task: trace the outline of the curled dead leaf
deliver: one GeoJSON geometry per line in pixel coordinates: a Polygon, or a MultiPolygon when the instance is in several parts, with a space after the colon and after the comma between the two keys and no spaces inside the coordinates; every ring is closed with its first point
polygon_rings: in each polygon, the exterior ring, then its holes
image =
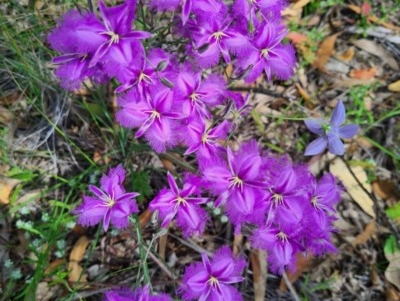
{"type": "Polygon", "coordinates": [[[88,238],[85,236],[83,236],[78,239],[78,240],[74,245],[72,249],[69,257],[69,261],[73,261],[80,262],[83,258],[83,256],[89,243],[88,238]]]}
{"type": "Polygon", "coordinates": [[[400,92],[400,80],[397,81],[392,83],[388,85],[388,89],[393,92],[400,92]]]}
{"type": "Polygon", "coordinates": [[[355,49],[354,47],[350,47],[343,53],[339,55],[337,55],[337,58],[340,60],[347,62],[351,61],[353,58],[355,53],[355,49]]]}
{"type": "Polygon", "coordinates": [[[342,33],[340,32],[329,36],[322,41],[317,51],[316,58],[313,65],[317,68],[322,71],[325,71],[325,66],[334,51],[334,47],[337,37],[342,33]]]}
{"type": "Polygon", "coordinates": [[[83,236],[78,239],[78,240],[73,247],[70,254],[68,264],[69,276],[68,278],[70,282],[87,282],[87,276],[82,274],[83,269],[82,268],[79,264],[79,263],[83,258],[84,254],[89,243],[87,236],[83,236]]]}
{"type": "Polygon", "coordinates": [[[5,178],[4,179],[0,179],[0,204],[9,204],[10,198],[11,193],[14,188],[17,184],[21,182],[20,180],[5,178]]]}
{"type": "Polygon", "coordinates": [[[375,67],[371,67],[373,68],[365,69],[354,69],[350,71],[349,76],[353,78],[365,80],[368,80],[374,78],[377,72],[377,68],[375,67]]]}
{"type": "Polygon", "coordinates": [[[367,224],[367,225],[362,233],[358,234],[352,242],[352,245],[355,246],[366,243],[376,232],[377,228],[376,229],[376,224],[375,220],[372,220],[371,222],[367,224]]]}

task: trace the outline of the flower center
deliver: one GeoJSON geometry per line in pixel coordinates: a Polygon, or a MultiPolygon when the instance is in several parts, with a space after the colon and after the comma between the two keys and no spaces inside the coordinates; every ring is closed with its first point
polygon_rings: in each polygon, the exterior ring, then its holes
{"type": "Polygon", "coordinates": [[[319,208],[319,203],[318,205],[319,198],[318,196],[314,196],[313,198],[312,196],[311,202],[314,207],[315,208],[319,208]]]}
{"type": "Polygon", "coordinates": [[[275,193],[272,197],[273,202],[275,206],[280,205],[278,204],[283,204],[283,195],[282,195],[275,193]]]}
{"type": "Polygon", "coordinates": [[[209,136],[208,133],[205,133],[203,134],[201,139],[202,143],[207,143],[208,141],[209,136]]]}
{"type": "Polygon", "coordinates": [[[115,204],[115,200],[109,196],[107,194],[104,199],[105,205],[108,207],[113,207],[115,204]]]}
{"type": "Polygon", "coordinates": [[[178,208],[178,207],[182,205],[185,206],[187,205],[187,201],[183,198],[179,196],[180,197],[178,197],[174,200],[172,201],[175,202],[176,202],[174,209],[176,212],[178,208]]]}
{"type": "Polygon", "coordinates": [[[279,232],[276,236],[277,238],[283,242],[287,242],[288,241],[288,237],[285,233],[281,231],[282,232],[279,232]]]}
{"type": "Polygon", "coordinates": [[[111,31],[109,31],[105,33],[110,36],[110,39],[109,43],[111,44],[115,43],[119,43],[120,36],[117,34],[111,31]]]}
{"type": "Polygon", "coordinates": [[[198,94],[194,92],[188,97],[190,98],[192,102],[195,102],[199,100],[200,94],[198,94]]]}
{"type": "Polygon", "coordinates": [[[145,81],[147,83],[151,84],[152,82],[151,78],[146,74],[144,72],[140,72],[138,80],[140,82],[145,81]]]}
{"type": "Polygon", "coordinates": [[[267,48],[265,48],[261,50],[261,56],[265,58],[268,58],[269,56],[269,49],[267,48]]]}
{"type": "Polygon", "coordinates": [[[161,114],[160,116],[160,113],[155,110],[151,111],[151,117],[153,120],[157,118],[160,118],[161,114]]]}
{"type": "Polygon", "coordinates": [[[331,130],[331,126],[332,125],[328,124],[323,123],[322,125],[321,123],[321,126],[325,134],[331,130]]]}
{"type": "Polygon", "coordinates": [[[227,35],[221,31],[219,31],[214,33],[213,32],[212,37],[214,37],[216,41],[220,41],[222,37],[227,37],[227,35]]]}
{"type": "Polygon", "coordinates": [[[242,180],[237,176],[235,176],[233,177],[229,179],[228,179],[230,183],[228,188],[235,187],[240,188],[242,191],[243,187],[243,180],[242,180]]]}
{"type": "Polygon", "coordinates": [[[219,282],[217,278],[213,276],[212,276],[208,279],[207,283],[214,287],[219,287],[219,282]]]}

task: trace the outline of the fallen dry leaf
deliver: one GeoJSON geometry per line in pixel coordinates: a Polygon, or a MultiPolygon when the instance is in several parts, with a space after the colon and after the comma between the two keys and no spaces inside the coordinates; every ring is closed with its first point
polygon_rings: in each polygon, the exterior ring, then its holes
{"type": "Polygon", "coordinates": [[[376,229],[376,224],[375,220],[373,220],[369,223],[368,223],[363,232],[357,235],[352,242],[352,245],[355,246],[366,243],[376,232],[377,228],[376,229]]]}
{"type": "Polygon", "coordinates": [[[78,239],[78,240],[74,245],[71,251],[69,258],[68,266],[69,274],[69,278],[68,278],[70,282],[76,282],[78,281],[83,282],[87,282],[86,275],[82,275],[83,268],[79,265],[79,263],[83,258],[84,254],[89,243],[87,236],[83,236],[78,239]]]}
{"type": "Polygon", "coordinates": [[[368,53],[380,58],[381,60],[393,69],[395,70],[399,70],[399,65],[396,60],[393,56],[390,51],[387,50],[383,47],[375,42],[371,40],[365,39],[360,39],[352,42],[355,46],[364,51],[368,52],[368,53]]]}
{"type": "Polygon", "coordinates": [[[354,69],[350,71],[349,76],[353,78],[366,80],[374,78],[377,72],[377,68],[375,67],[371,67],[373,68],[365,69],[354,69]]]}
{"type": "Polygon", "coordinates": [[[233,248],[233,253],[235,256],[239,254],[241,249],[242,249],[243,239],[243,235],[241,234],[237,234],[239,235],[234,235],[233,248]]]}
{"type": "Polygon", "coordinates": [[[5,178],[0,180],[0,204],[9,204],[11,191],[13,190],[13,188],[21,181],[14,179],[5,178]]]}
{"type": "Polygon", "coordinates": [[[371,85],[379,81],[374,78],[370,79],[360,79],[352,78],[345,76],[347,77],[345,77],[338,79],[334,79],[334,86],[337,87],[343,87],[350,88],[357,85],[371,85]]]}
{"type": "Polygon", "coordinates": [[[392,83],[388,85],[388,89],[393,92],[400,92],[400,80],[397,81],[392,83]]]}
{"type": "Polygon", "coordinates": [[[310,101],[310,97],[307,91],[301,87],[302,86],[297,83],[295,85],[301,97],[304,99],[306,103],[310,101]]]}
{"type": "Polygon", "coordinates": [[[340,32],[329,36],[323,40],[319,46],[319,47],[316,54],[316,58],[313,64],[314,66],[315,67],[322,71],[325,71],[325,66],[332,54],[334,50],[334,47],[337,37],[342,33],[340,32]]]}
{"type": "MultiPolygon", "coordinates": [[[[346,189],[348,193],[358,205],[362,208],[364,212],[371,216],[375,218],[374,206],[373,202],[369,196],[360,186],[341,159],[337,158],[330,164],[330,172],[336,176],[342,182],[346,189]]],[[[368,180],[367,175],[363,168],[359,166],[350,166],[351,169],[360,182],[368,192],[372,192],[371,185],[366,181],[368,180]]]]}
{"type": "Polygon", "coordinates": [[[15,116],[14,115],[11,111],[6,108],[0,106],[0,124],[8,125],[9,124],[14,120],[15,120],[15,116]]]}
{"type": "Polygon", "coordinates": [[[303,34],[296,32],[291,32],[287,34],[286,38],[287,38],[294,44],[310,43],[310,38],[307,36],[303,34]]]}
{"type": "Polygon", "coordinates": [[[388,286],[387,286],[385,293],[386,301],[400,301],[400,295],[398,291],[392,287],[388,286]]]}
{"type": "Polygon", "coordinates": [[[296,2],[291,5],[292,8],[297,9],[302,8],[312,1],[313,0],[300,0],[296,2]]]}
{"type": "Polygon", "coordinates": [[[87,281],[87,275],[84,275],[83,272],[83,268],[76,262],[70,262],[68,265],[69,275],[68,280],[72,283],[78,282],[81,283],[86,283],[87,281]]]}
{"type": "Polygon", "coordinates": [[[73,261],[80,262],[83,258],[83,256],[89,243],[88,238],[85,236],[83,236],[78,239],[78,240],[74,245],[72,249],[69,257],[69,261],[73,261]]]}
{"type": "Polygon", "coordinates": [[[142,228],[143,227],[148,224],[151,219],[153,213],[148,209],[147,209],[142,213],[140,214],[139,219],[139,224],[142,228]]]}
{"type": "Polygon", "coordinates": [[[355,52],[355,48],[353,47],[349,47],[345,52],[341,54],[336,56],[339,60],[347,62],[351,61],[353,59],[355,52]]]}
{"type": "Polygon", "coordinates": [[[400,193],[395,182],[389,179],[384,180],[378,179],[372,183],[372,189],[375,194],[379,197],[385,200],[389,200],[390,199],[395,200],[400,199],[400,193]]]}

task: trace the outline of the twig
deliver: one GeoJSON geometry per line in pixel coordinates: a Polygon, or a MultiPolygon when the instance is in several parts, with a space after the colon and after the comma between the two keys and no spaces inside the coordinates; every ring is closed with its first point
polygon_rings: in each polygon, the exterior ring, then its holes
{"type": "Polygon", "coordinates": [[[211,257],[213,254],[205,249],[199,246],[191,239],[190,238],[186,241],[173,234],[169,232],[168,235],[172,237],[177,240],[184,245],[196,251],[201,254],[202,253],[206,253],[207,255],[207,256],[211,257]]]}
{"type": "Polygon", "coordinates": [[[301,301],[301,300],[298,295],[295,289],[290,281],[285,271],[282,275],[284,280],[287,287],[291,293],[295,301],[301,301]]]}
{"type": "Polygon", "coordinates": [[[274,92],[263,88],[256,88],[240,86],[234,86],[230,88],[230,90],[235,91],[240,91],[258,93],[263,94],[275,97],[281,97],[287,100],[290,100],[290,98],[286,96],[281,93],[274,92]]]}
{"type": "Polygon", "coordinates": [[[151,252],[149,252],[149,256],[161,269],[167,276],[173,280],[176,280],[177,278],[168,268],[160,259],[151,252]]]}

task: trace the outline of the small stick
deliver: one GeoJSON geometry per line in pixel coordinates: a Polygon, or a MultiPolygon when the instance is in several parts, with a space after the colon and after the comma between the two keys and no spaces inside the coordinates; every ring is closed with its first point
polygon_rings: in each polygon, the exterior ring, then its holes
{"type": "Polygon", "coordinates": [[[295,301],[301,301],[301,300],[298,295],[292,284],[288,278],[288,277],[285,271],[282,275],[284,280],[287,287],[291,293],[295,301]]]}

